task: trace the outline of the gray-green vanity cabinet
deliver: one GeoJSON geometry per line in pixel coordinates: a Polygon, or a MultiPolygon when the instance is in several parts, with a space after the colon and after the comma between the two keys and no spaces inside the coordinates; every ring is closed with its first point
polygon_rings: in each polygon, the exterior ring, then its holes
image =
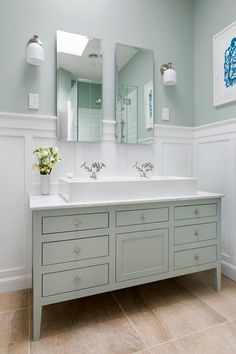
{"type": "Polygon", "coordinates": [[[40,330],[42,306],[58,302],[159,280],[213,268],[215,269],[215,282],[216,290],[220,291],[220,210],[221,202],[220,198],[195,199],[166,202],[156,202],[111,206],[60,208],[33,211],[33,339],[37,340],[40,336],[40,330]]]}

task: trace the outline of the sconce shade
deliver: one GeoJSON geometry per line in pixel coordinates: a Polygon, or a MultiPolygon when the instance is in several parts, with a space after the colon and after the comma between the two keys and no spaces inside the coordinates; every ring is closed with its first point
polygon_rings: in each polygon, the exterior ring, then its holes
{"type": "Polygon", "coordinates": [[[34,65],[39,65],[44,62],[44,50],[41,42],[38,36],[34,35],[28,42],[26,49],[26,60],[29,64],[34,65]]]}
{"type": "Polygon", "coordinates": [[[177,79],[176,71],[173,69],[168,69],[164,72],[163,77],[163,83],[165,86],[169,86],[176,85],[177,79]]]}
{"type": "Polygon", "coordinates": [[[171,86],[176,85],[177,81],[177,76],[176,72],[172,67],[172,63],[167,63],[169,64],[164,64],[162,65],[160,70],[162,75],[163,75],[163,85],[167,86],[171,86]]]}

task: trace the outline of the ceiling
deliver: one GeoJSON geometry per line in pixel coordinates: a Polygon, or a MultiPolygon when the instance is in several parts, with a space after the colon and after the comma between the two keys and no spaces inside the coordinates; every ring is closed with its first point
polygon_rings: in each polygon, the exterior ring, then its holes
{"type": "Polygon", "coordinates": [[[90,39],[84,51],[81,56],[74,55],[66,53],[58,52],[57,55],[57,67],[60,67],[70,72],[74,78],[80,78],[89,80],[94,81],[102,81],[102,67],[101,44],[101,40],[94,38],[95,39],[90,39]],[[96,54],[99,56],[95,59],[90,59],[88,54],[96,54]]]}
{"type": "Polygon", "coordinates": [[[134,56],[135,56],[139,50],[139,49],[134,47],[118,44],[117,43],[116,54],[116,65],[119,72],[134,56]]]}

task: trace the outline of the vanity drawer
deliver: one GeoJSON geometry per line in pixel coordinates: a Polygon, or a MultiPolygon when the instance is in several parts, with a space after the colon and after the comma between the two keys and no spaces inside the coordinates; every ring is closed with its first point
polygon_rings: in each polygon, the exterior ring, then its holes
{"type": "Polygon", "coordinates": [[[43,247],[42,251],[43,257],[43,265],[47,265],[61,263],[66,262],[83,260],[92,258],[108,256],[109,252],[108,248],[109,246],[108,236],[100,236],[98,237],[84,238],[65,241],[59,241],[53,242],[43,243],[43,247]]]}
{"type": "Polygon", "coordinates": [[[175,270],[192,267],[209,263],[214,262],[216,262],[217,258],[217,246],[207,246],[209,247],[197,248],[188,250],[180,251],[175,252],[174,257],[174,268],[175,270]]]}
{"type": "Polygon", "coordinates": [[[42,217],[42,233],[45,234],[65,232],[71,231],[75,231],[105,228],[109,227],[109,214],[106,212],[100,212],[102,213],[81,214],[56,216],[42,217]]]}
{"type": "Polygon", "coordinates": [[[120,211],[116,212],[116,226],[125,226],[143,224],[162,222],[165,222],[169,220],[169,211],[168,206],[164,208],[142,209],[134,210],[130,210],[120,211]]]}
{"type": "Polygon", "coordinates": [[[185,206],[178,206],[174,208],[174,212],[175,220],[194,219],[194,218],[209,217],[216,216],[217,214],[217,205],[214,203],[210,204],[195,205],[185,206]]]}
{"type": "Polygon", "coordinates": [[[205,223],[203,224],[190,225],[186,226],[175,227],[174,232],[174,241],[175,245],[201,241],[207,240],[214,239],[217,237],[217,224],[215,223],[205,223]]]}
{"type": "Polygon", "coordinates": [[[108,264],[103,264],[94,266],[70,270],[53,273],[44,274],[42,280],[43,292],[43,296],[49,296],[78,290],[95,287],[108,284],[108,264]]]}

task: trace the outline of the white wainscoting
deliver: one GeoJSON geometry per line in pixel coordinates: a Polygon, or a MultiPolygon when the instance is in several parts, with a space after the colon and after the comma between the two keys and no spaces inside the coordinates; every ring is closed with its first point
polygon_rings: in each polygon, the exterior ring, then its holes
{"type": "Polygon", "coordinates": [[[96,160],[105,162],[107,167],[100,172],[101,176],[136,176],[136,171],[132,167],[134,162],[150,161],[156,166],[152,175],[162,175],[197,176],[199,180],[199,188],[216,192],[224,192],[226,196],[223,201],[222,219],[223,239],[222,257],[223,261],[223,270],[225,274],[236,280],[236,246],[234,209],[236,211],[236,120],[229,121],[195,128],[159,125],[155,125],[155,142],[151,145],[129,145],[115,144],[115,121],[104,121],[103,128],[104,140],[100,143],[69,143],[61,142],[56,139],[56,129],[57,121],[56,117],[4,113],[0,113],[0,147],[2,152],[0,174],[0,189],[1,193],[0,204],[1,212],[0,223],[1,227],[0,240],[0,292],[26,288],[31,286],[31,214],[28,209],[28,195],[39,193],[39,174],[31,169],[34,159],[32,152],[34,148],[42,145],[55,144],[59,147],[62,159],[61,164],[56,168],[51,177],[52,185],[52,193],[58,193],[58,176],[65,176],[69,171],[76,176],[85,177],[86,173],[79,165],[84,161],[90,163],[96,160]]]}
{"type": "Polygon", "coordinates": [[[198,179],[198,186],[200,190],[207,190],[213,192],[218,192],[226,194],[222,201],[222,270],[225,275],[236,281],[236,119],[229,120],[194,128],[194,174],[198,179]]]}

